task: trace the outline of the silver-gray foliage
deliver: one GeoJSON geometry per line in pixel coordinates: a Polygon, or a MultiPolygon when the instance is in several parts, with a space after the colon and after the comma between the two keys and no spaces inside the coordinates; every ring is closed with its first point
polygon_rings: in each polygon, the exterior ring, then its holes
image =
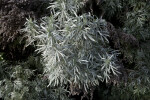
{"type": "Polygon", "coordinates": [[[39,25],[35,20],[27,19],[26,28],[23,30],[28,33],[24,36],[27,37],[27,45],[34,45],[37,47],[36,51],[41,54],[45,66],[44,71],[44,75],[48,78],[50,87],[60,86],[64,86],[66,84],[75,84],[80,89],[87,92],[89,88],[94,86],[99,85],[99,81],[104,81],[108,82],[112,75],[116,75],[119,73],[117,64],[115,63],[117,60],[117,53],[110,49],[108,45],[108,40],[109,34],[107,30],[107,22],[103,19],[99,19],[95,17],[90,14],[77,15],[78,9],[85,3],[78,0],[55,0],[55,2],[50,3],[49,10],[50,8],[51,14],[49,17],[43,17],[39,25]]]}

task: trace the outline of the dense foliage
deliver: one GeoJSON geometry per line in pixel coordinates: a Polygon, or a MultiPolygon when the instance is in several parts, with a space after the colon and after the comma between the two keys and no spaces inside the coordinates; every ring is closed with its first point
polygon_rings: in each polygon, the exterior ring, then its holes
{"type": "Polygon", "coordinates": [[[150,32],[150,0],[42,0],[0,0],[0,43],[0,98],[7,100],[76,100],[80,99],[101,100],[148,100],[150,92],[150,32]]]}

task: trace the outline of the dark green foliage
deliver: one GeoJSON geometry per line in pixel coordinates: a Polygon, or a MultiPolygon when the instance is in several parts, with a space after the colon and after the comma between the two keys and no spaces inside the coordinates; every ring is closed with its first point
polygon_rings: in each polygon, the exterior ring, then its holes
{"type": "Polygon", "coordinates": [[[1,73],[0,80],[0,98],[4,98],[4,100],[58,100],[59,96],[60,95],[61,95],[65,98],[64,94],[66,95],[65,89],[61,92],[56,92],[59,91],[59,87],[58,90],[56,90],[46,86],[48,85],[47,78],[43,76],[43,66],[39,57],[35,57],[31,56],[26,62],[16,62],[12,64],[12,62],[7,62],[3,60],[0,61],[0,75],[1,73]]]}
{"type": "MultiPolygon", "coordinates": [[[[113,16],[108,16],[106,15],[112,11],[107,9],[104,17],[105,17],[117,27],[119,26],[121,31],[122,28],[122,32],[119,32],[119,35],[116,33],[112,33],[117,35],[113,35],[114,39],[111,35],[113,43],[114,46],[116,42],[117,44],[117,49],[118,49],[122,52],[123,56],[121,58],[127,71],[128,75],[128,82],[125,87],[124,85],[120,85],[117,89],[117,87],[113,87],[111,92],[113,97],[113,99],[118,100],[145,100],[149,99],[148,95],[149,93],[149,73],[150,67],[149,63],[150,59],[150,51],[149,47],[150,43],[149,42],[150,38],[150,34],[149,32],[150,28],[149,24],[150,20],[150,15],[149,11],[150,7],[150,2],[147,0],[123,0],[119,0],[117,4],[120,4],[121,8],[121,9],[112,3],[112,6],[114,6],[119,10],[115,10],[114,13],[118,14],[117,16],[112,14],[111,15],[113,16]],[[114,17],[117,21],[113,21],[114,17]],[[119,25],[118,21],[121,23],[119,25]],[[121,20],[118,20],[119,17],[121,20]],[[121,36],[122,37],[118,37],[118,36],[121,36]],[[120,96],[117,95],[121,94],[120,95],[120,96]]],[[[111,96],[109,100],[112,100],[111,96]]],[[[116,0],[114,3],[117,2],[116,0]]]]}

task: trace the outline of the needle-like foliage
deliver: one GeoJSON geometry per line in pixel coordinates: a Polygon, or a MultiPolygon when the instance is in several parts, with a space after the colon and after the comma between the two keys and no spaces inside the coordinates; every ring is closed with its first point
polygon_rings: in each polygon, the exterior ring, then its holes
{"type": "Polygon", "coordinates": [[[113,74],[117,76],[118,72],[118,65],[116,64],[117,58],[117,53],[113,52],[114,51],[108,47],[108,42],[109,33],[107,29],[107,22],[103,19],[99,19],[93,16],[89,13],[80,15],[77,14],[78,9],[84,4],[78,0],[56,0],[50,4],[49,8],[51,12],[51,16],[47,17],[43,17],[40,24],[37,24],[35,20],[27,19],[26,28],[23,30],[28,33],[24,36],[27,37],[27,46],[31,44],[37,46],[36,52],[41,53],[42,59],[43,57],[45,67],[44,68],[44,75],[48,78],[49,82],[49,86],[53,87],[58,86],[63,86],[68,84],[70,85],[75,85],[75,88],[78,88],[78,91],[71,91],[71,95],[74,92],[79,92],[80,89],[88,93],[90,88],[99,85],[99,81],[104,81],[109,82],[108,81],[113,74]]]}
{"type": "Polygon", "coordinates": [[[75,100],[83,99],[98,100],[149,100],[150,88],[150,32],[150,0],[17,0],[0,0],[0,21],[2,24],[0,27],[0,39],[2,40],[0,44],[0,98],[7,100],[75,100]],[[35,57],[29,56],[31,53],[35,57]],[[24,23],[26,18],[26,23],[24,23]]]}

